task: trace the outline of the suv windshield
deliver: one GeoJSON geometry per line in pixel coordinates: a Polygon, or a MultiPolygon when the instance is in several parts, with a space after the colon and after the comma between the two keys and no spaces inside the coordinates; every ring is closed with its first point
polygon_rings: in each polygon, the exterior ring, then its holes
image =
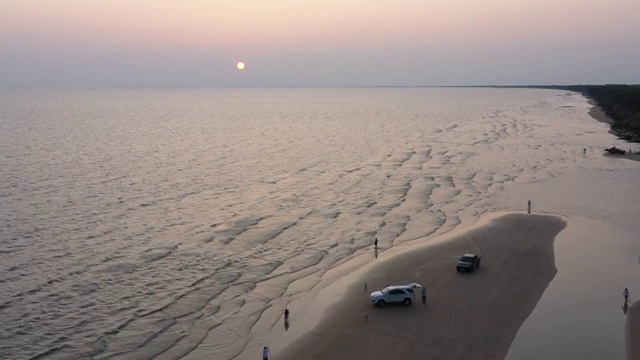
{"type": "Polygon", "coordinates": [[[465,262],[473,262],[473,258],[471,257],[462,257],[460,260],[460,261],[465,262]]]}
{"type": "Polygon", "coordinates": [[[388,287],[381,290],[381,291],[384,295],[395,294],[401,294],[404,292],[402,291],[407,291],[413,293],[413,290],[409,288],[390,288],[388,287]]]}

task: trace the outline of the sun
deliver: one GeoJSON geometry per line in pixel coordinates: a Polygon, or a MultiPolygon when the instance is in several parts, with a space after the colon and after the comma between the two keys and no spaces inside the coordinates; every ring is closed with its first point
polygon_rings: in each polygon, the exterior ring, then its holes
{"type": "Polygon", "coordinates": [[[237,69],[239,70],[243,70],[245,68],[245,64],[242,62],[238,62],[236,65],[237,69]]]}

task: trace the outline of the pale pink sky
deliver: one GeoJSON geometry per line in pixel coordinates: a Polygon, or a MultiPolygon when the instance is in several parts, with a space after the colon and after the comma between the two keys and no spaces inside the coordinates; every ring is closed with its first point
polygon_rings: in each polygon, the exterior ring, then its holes
{"type": "Polygon", "coordinates": [[[123,87],[178,86],[336,86],[393,85],[557,84],[600,83],[640,83],[640,47],[640,0],[449,0],[445,1],[413,0],[229,0],[0,0],[0,87],[123,87]],[[248,67],[241,72],[235,69],[236,61],[244,61],[248,67]]]}

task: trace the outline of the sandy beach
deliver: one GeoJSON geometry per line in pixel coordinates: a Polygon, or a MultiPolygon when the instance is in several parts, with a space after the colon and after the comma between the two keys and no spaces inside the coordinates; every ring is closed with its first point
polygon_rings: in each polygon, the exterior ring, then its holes
{"type": "Polygon", "coordinates": [[[627,152],[629,153],[619,155],[615,155],[605,154],[602,156],[613,158],[621,158],[634,161],[640,161],[640,154],[635,153],[631,153],[627,152]]]}
{"type": "MultiPolygon", "coordinates": [[[[620,155],[611,155],[603,152],[603,156],[614,158],[623,158],[629,160],[636,161],[640,161],[640,154],[637,148],[637,144],[632,144],[626,143],[622,146],[616,146],[626,151],[626,154],[620,155]]],[[[594,106],[589,110],[589,115],[594,119],[598,121],[609,125],[610,126],[613,122],[606,114],[592,99],[588,102],[594,106]]],[[[609,132],[613,134],[613,133],[610,129],[609,132]]]]}
{"type": "Polygon", "coordinates": [[[458,358],[503,359],[520,326],[535,307],[545,289],[556,273],[553,246],[554,238],[567,225],[562,218],[550,215],[512,213],[501,216],[482,226],[461,234],[448,241],[397,255],[371,268],[363,277],[348,288],[343,298],[326,311],[320,324],[277,356],[278,360],[311,359],[454,359],[458,358]],[[427,304],[423,305],[418,299],[410,306],[397,305],[379,308],[370,303],[369,293],[390,284],[407,284],[415,281],[428,288],[427,304]],[[469,274],[456,272],[455,267],[458,257],[469,252],[483,256],[480,270],[469,274]]]}
{"type": "Polygon", "coordinates": [[[611,125],[613,122],[606,114],[603,109],[598,106],[595,101],[591,100],[587,101],[593,106],[589,111],[589,115],[596,120],[600,122],[602,122],[611,125]]]}
{"type": "Polygon", "coordinates": [[[640,300],[638,300],[629,306],[626,314],[625,331],[626,337],[625,341],[626,345],[627,359],[630,360],[635,360],[640,359],[640,342],[632,340],[640,338],[640,300]]]}

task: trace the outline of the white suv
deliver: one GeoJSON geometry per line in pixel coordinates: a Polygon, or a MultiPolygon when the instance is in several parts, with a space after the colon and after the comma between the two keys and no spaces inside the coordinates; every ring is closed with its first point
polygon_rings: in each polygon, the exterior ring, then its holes
{"type": "Polygon", "coordinates": [[[383,308],[387,303],[402,303],[405,305],[410,305],[415,298],[415,294],[412,285],[398,285],[396,286],[388,286],[380,291],[376,291],[370,294],[370,298],[373,303],[383,308]]]}

